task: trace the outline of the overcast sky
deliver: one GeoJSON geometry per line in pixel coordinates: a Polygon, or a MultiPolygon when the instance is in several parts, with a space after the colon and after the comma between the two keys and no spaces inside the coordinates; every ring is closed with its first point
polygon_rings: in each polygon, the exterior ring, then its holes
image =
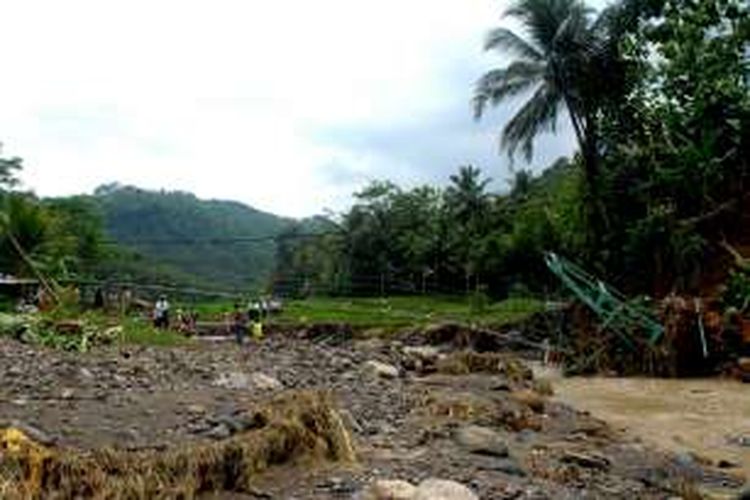
{"type": "MultiPolygon", "coordinates": [[[[45,196],[89,192],[102,183],[119,182],[143,187],[187,190],[205,198],[235,199],[282,215],[303,216],[347,207],[351,193],[375,179],[390,179],[407,187],[427,182],[443,184],[459,165],[471,163],[482,168],[500,190],[508,175],[508,159],[497,151],[497,132],[513,107],[496,110],[480,123],[472,121],[470,103],[472,83],[487,69],[507,63],[501,55],[481,53],[482,35],[499,21],[506,2],[499,0],[286,0],[257,2],[249,0],[85,0],[27,0],[4,3],[1,31],[0,134],[5,154],[24,157],[26,186],[45,196]]],[[[563,121],[559,135],[539,141],[534,165],[543,166],[572,148],[571,134],[563,121]]]]}

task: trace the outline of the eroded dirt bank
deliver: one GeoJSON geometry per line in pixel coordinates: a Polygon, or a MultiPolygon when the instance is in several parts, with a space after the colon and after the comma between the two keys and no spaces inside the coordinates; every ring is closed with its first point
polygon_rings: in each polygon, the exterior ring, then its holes
{"type": "Polygon", "coordinates": [[[341,343],[335,346],[276,335],[259,344],[240,348],[228,342],[200,342],[181,348],[110,348],[79,355],[44,350],[7,340],[0,340],[0,416],[34,429],[38,436],[58,447],[144,449],[169,449],[177,444],[221,440],[248,429],[245,409],[275,394],[299,388],[329,389],[351,431],[359,461],[355,466],[330,463],[281,464],[258,478],[252,491],[225,492],[224,498],[357,498],[375,478],[401,479],[416,483],[431,476],[465,483],[481,498],[663,498],[688,494],[694,487],[741,486],[743,480],[725,471],[683,460],[679,455],[662,453],[588,415],[544,395],[547,388],[533,380],[528,369],[512,357],[457,353],[449,348],[417,347],[377,340],[341,343]]]}

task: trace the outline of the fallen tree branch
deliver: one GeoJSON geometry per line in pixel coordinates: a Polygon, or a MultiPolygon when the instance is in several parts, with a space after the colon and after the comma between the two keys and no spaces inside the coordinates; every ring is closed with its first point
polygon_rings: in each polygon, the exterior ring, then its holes
{"type": "Polygon", "coordinates": [[[750,270],[750,262],[744,257],[733,247],[725,240],[723,240],[718,244],[723,248],[734,258],[736,266],[744,270],[750,270]]]}
{"type": "Polygon", "coordinates": [[[709,212],[696,216],[677,221],[678,225],[683,228],[691,228],[714,219],[726,212],[732,210],[736,207],[738,199],[733,199],[718,206],[709,212]]]}

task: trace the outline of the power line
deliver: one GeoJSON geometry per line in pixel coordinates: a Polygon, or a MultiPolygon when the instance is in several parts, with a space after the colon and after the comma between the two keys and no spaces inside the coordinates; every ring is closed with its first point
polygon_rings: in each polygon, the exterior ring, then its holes
{"type": "Polygon", "coordinates": [[[310,239],[331,235],[340,235],[340,231],[329,231],[327,232],[293,234],[295,233],[258,236],[237,236],[233,237],[199,238],[178,237],[168,238],[136,238],[108,239],[103,241],[104,244],[117,245],[214,245],[273,242],[285,240],[310,239]]]}

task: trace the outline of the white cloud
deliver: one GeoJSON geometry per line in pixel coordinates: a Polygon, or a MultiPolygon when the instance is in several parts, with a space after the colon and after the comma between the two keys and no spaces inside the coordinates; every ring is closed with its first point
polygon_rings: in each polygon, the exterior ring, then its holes
{"type": "MultiPolygon", "coordinates": [[[[333,127],[414,128],[414,123],[430,127],[448,110],[468,104],[471,82],[494,60],[479,54],[482,34],[498,21],[503,4],[494,0],[337,0],[257,2],[246,0],[129,0],[26,0],[4,3],[0,43],[5,49],[1,63],[4,76],[0,88],[0,136],[7,152],[26,158],[25,183],[44,196],[89,191],[101,183],[116,181],[152,188],[185,189],[204,197],[230,198],[285,215],[309,215],[327,207],[341,208],[362,181],[399,169],[399,179],[423,179],[431,175],[419,169],[430,169],[389,151],[358,150],[350,145],[318,140],[318,131],[333,127]],[[335,164],[350,172],[339,180],[330,171],[335,164]]],[[[467,148],[460,143],[456,148],[466,155],[467,148]]]]}

